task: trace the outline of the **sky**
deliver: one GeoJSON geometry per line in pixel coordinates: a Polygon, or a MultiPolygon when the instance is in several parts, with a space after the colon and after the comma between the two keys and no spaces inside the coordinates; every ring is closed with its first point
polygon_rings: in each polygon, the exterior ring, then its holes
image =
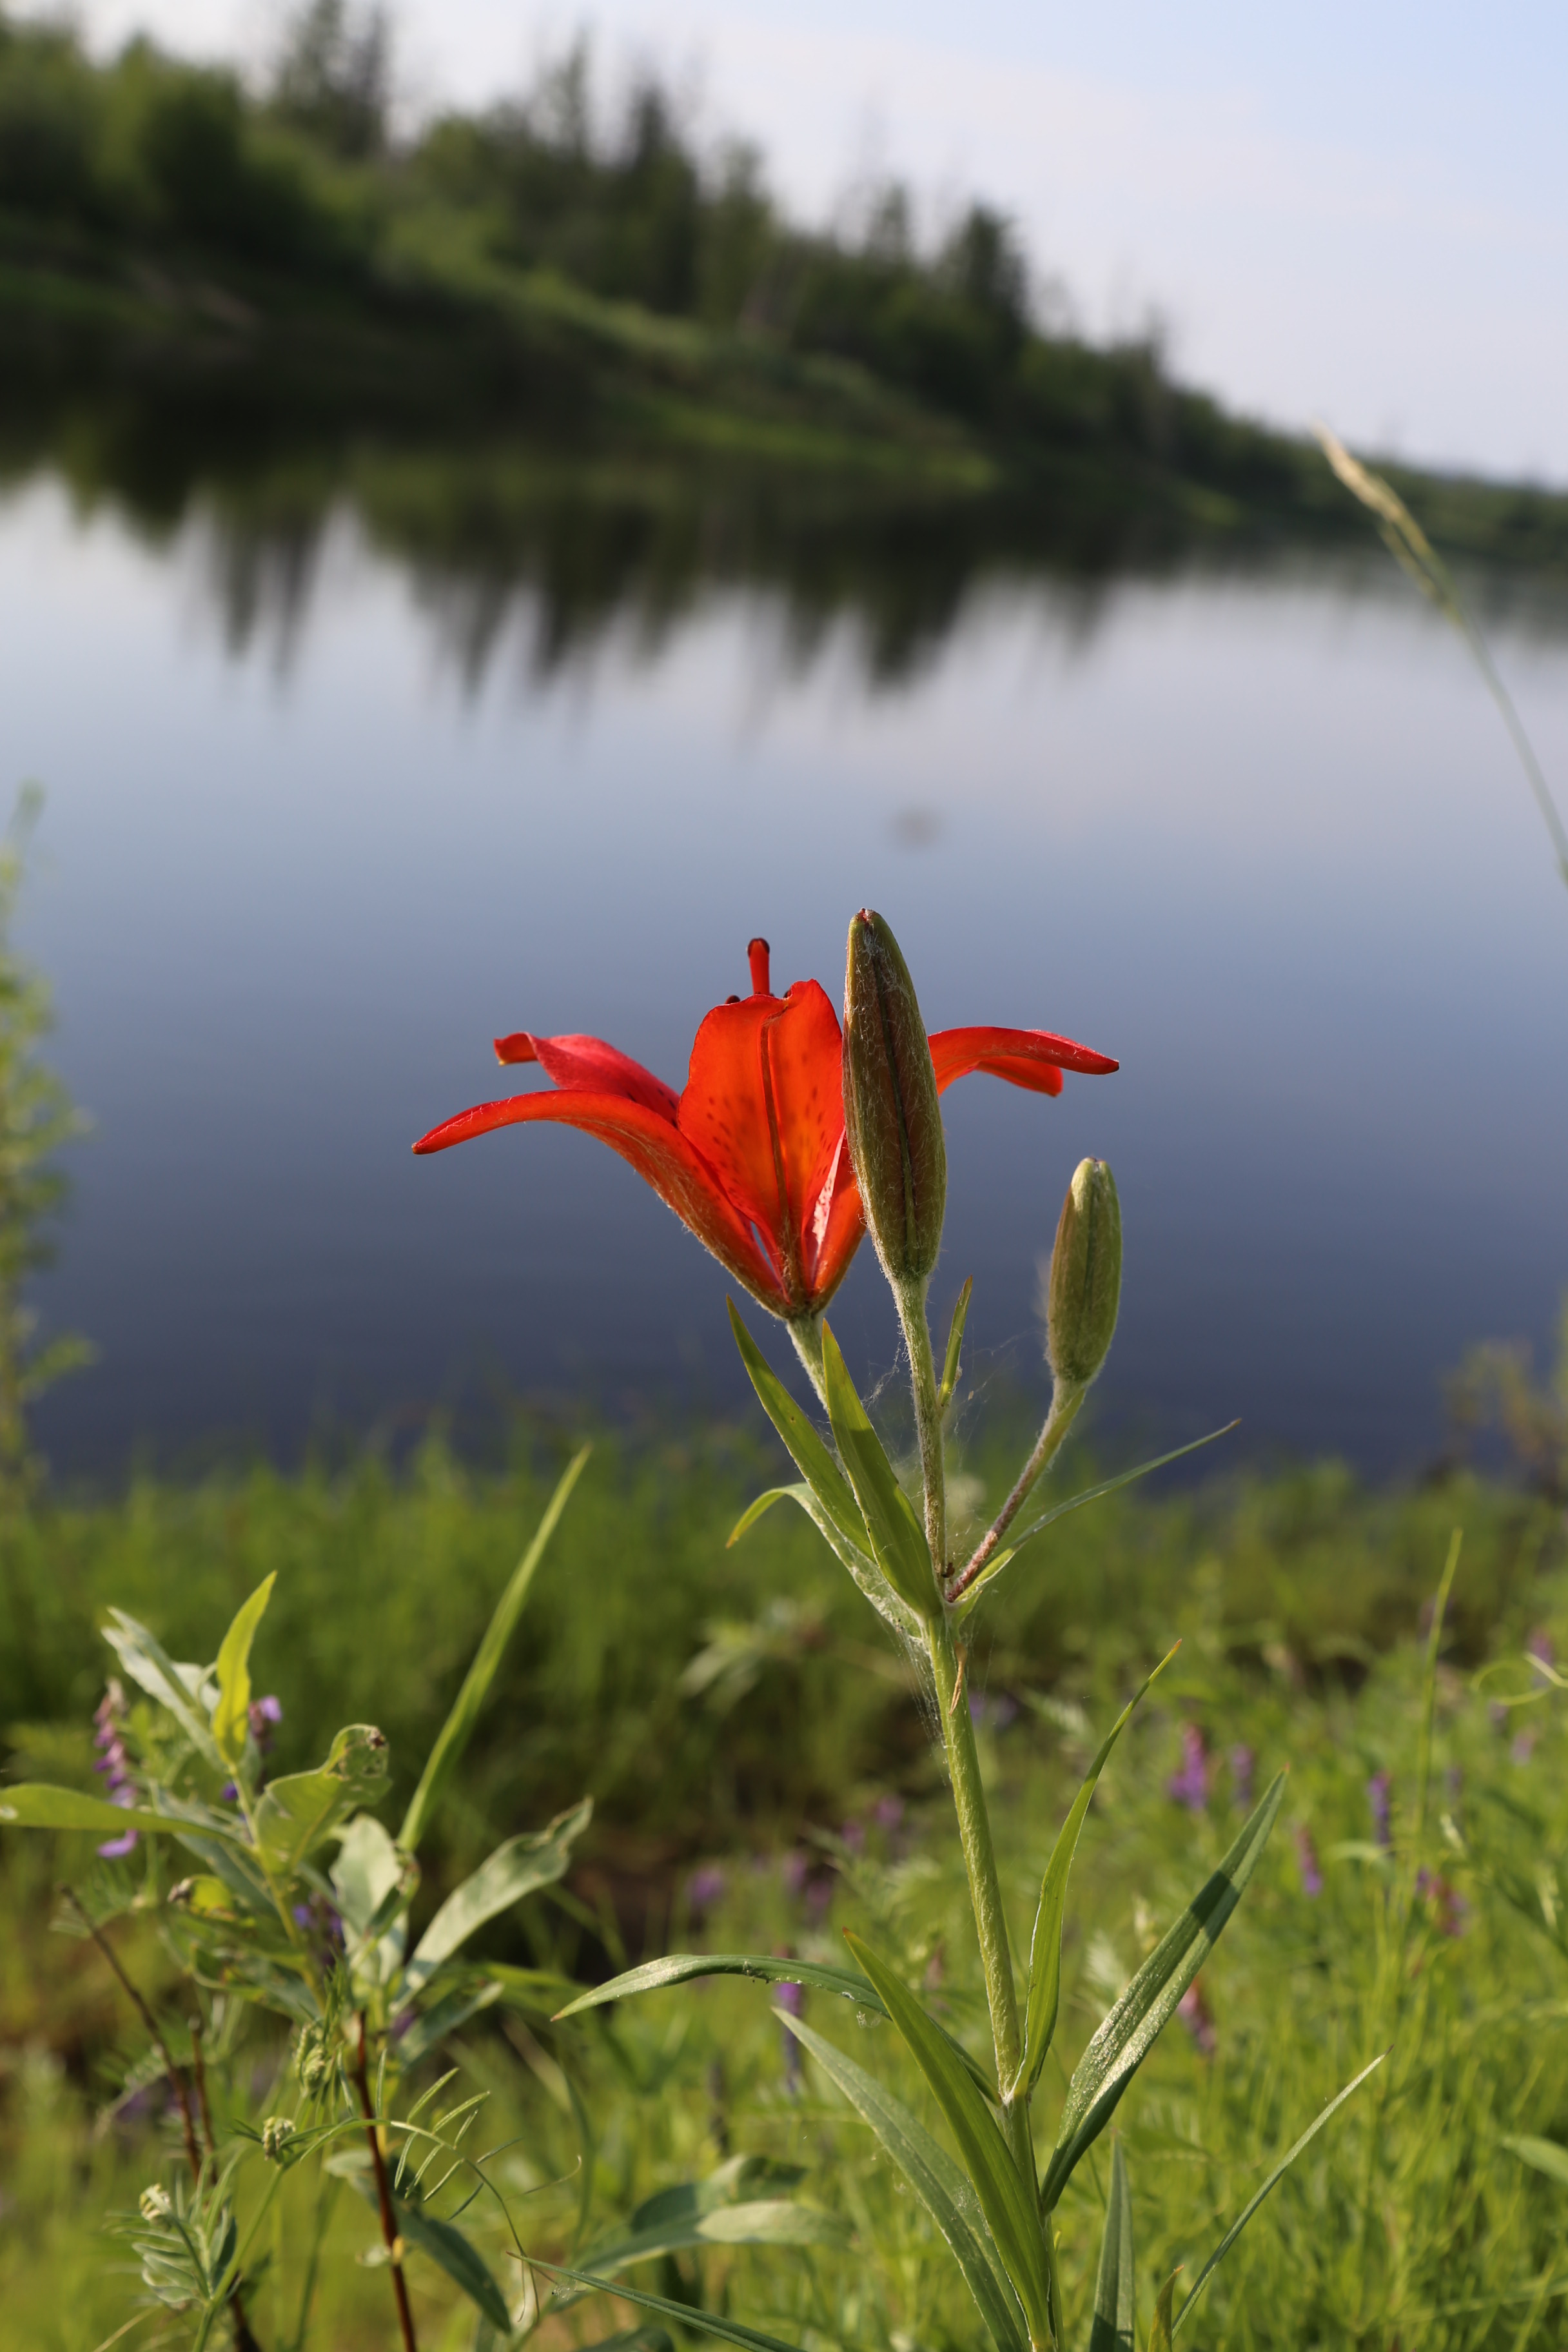
{"type": "MultiPolygon", "coordinates": [[[[1244,411],[1296,426],[1321,415],[1352,444],[1386,457],[1568,484],[1568,144],[1561,136],[1561,94],[1568,78],[1568,10],[1514,0],[1456,6],[1444,0],[1321,0],[1310,10],[1218,0],[1128,0],[1087,10],[1079,0],[595,0],[591,9],[514,0],[398,0],[402,99],[409,111],[516,95],[580,27],[592,33],[608,86],[637,58],[654,58],[689,97],[704,140],[742,135],[761,147],[773,193],[800,218],[841,219],[855,189],[890,173],[912,184],[930,228],[977,194],[1017,219],[1041,278],[1065,287],[1075,323],[1097,336],[1161,326],[1176,373],[1244,411]]],[[[99,47],[142,26],[182,53],[259,63],[277,44],[284,0],[81,0],[78,16],[99,47]]]]}

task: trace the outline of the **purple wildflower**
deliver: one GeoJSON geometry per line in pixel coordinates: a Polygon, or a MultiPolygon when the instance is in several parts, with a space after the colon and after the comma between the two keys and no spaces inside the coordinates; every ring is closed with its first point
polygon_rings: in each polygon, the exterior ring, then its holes
{"type": "Polygon", "coordinates": [[[1217,2032],[1199,1979],[1194,1979],[1178,2003],[1177,2013],[1188,2030],[1198,2052],[1205,2059],[1212,2059],[1217,2051],[1217,2032]]]}
{"type": "Polygon", "coordinates": [[[1493,1700],[1489,1703],[1488,1712],[1489,1719],[1493,1728],[1500,1733],[1505,1730],[1509,1721],[1510,1710],[1505,1703],[1500,1700],[1493,1700]]]}
{"type": "Polygon", "coordinates": [[[702,1913],[721,1900],[726,1891],[727,1880],[725,1872],[716,1864],[704,1864],[693,1873],[688,1884],[688,1899],[694,1912],[702,1913]]]}
{"type": "Polygon", "coordinates": [[[1372,1777],[1366,1785],[1366,1792],[1372,1812],[1374,1835],[1377,1844],[1386,1850],[1392,1847],[1392,1776],[1385,1770],[1380,1770],[1372,1777]]]}
{"type": "MultiPolygon", "coordinates": [[[[117,1678],[110,1678],[104,1696],[94,1714],[95,1732],[94,1744],[100,1752],[94,1769],[107,1780],[109,1801],[126,1810],[134,1808],[137,1796],[129,1753],[125,1746],[121,1727],[125,1708],[124,1690],[117,1678]]],[[[98,1854],[106,1859],[122,1858],[135,1849],[139,1842],[139,1832],[132,1827],[120,1836],[99,1845],[98,1854]]]]}
{"type": "Polygon", "coordinates": [[[1447,1937],[1456,1937],[1464,1932],[1464,1926],[1469,1906],[1465,1897],[1442,1875],[1424,1867],[1417,1874],[1416,1892],[1429,1906],[1439,1932],[1447,1937]]]}
{"type": "Polygon", "coordinates": [[[1019,1710],[1017,1701],[1009,1694],[1005,1692],[993,1695],[972,1690],[969,1698],[969,1707],[972,1722],[978,1727],[987,1727],[997,1732],[1005,1730],[1016,1717],[1019,1710]]]}
{"type": "Polygon", "coordinates": [[[1182,1735],[1184,1760],[1182,1769],[1166,1783],[1169,1796],[1195,1814],[1206,1810],[1209,1793],[1209,1766],[1206,1744],[1200,1726],[1190,1722],[1183,1725],[1182,1735]]]}
{"type": "Polygon", "coordinates": [[[867,1833],[864,1824],[857,1819],[851,1818],[843,1823],[841,1832],[843,1843],[850,1853],[859,1855],[866,1852],[867,1833]]]}
{"type": "Polygon", "coordinates": [[[1542,1625],[1531,1631],[1526,1644],[1527,1654],[1545,1666],[1555,1666],[1557,1654],[1554,1641],[1549,1630],[1542,1625]]]}
{"type": "Polygon", "coordinates": [[[781,1865],[781,1874],[786,1892],[797,1900],[803,1895],[811,1868],[810,1857],[803,1849],[796,1847],[785,1855],[781,1865]]]}
{"type": "Polygon", "coordinates": [[[250,1703],[247,1718],[249,1731],[260,1756],[265,1757],[270,1753],[273,1745],[272,1729],[281,1719],[283,1710],[279,1699],[274,1695],[267,1695],[250,1703]]]}
{"type": "Polygon", "coordinates": [[[1295,1834],[1296,1850],[1302,1891],[1310,1898],[1318,1898],[1322,1893],[1323,1882],[1320,1863],[1311,1832],[1305,1824],[1298,1825],[1295,1834]]]}
{"type": "Polygon", "coordinates": [[[905,1811],[904,1801],[895,1793],[889,1793],[878,1798],[872,1809],[873,1818],[878,1827],[889,1834],[897,1831],[901,1824],[905,1811]]]}
{"type": "Polygon", "coordinates": [[[1527,1727],[1518,1734],[1511,1744],[1510,1752],[1511,1759],[1516,1766],[1523,1767],[1530,1763],[1539,1738],[1539,1731],[1533,1727],[1527,1727]]]}
{"type": "Polygon", "coordinates": [[[1231,1748],[1229,1761],[1237,1804],[1244,1810],[1250,1811],[1253,1803],[1257,1759],[1255,1750],[1247,1744],[1238,1743],[1231,1748]]]}

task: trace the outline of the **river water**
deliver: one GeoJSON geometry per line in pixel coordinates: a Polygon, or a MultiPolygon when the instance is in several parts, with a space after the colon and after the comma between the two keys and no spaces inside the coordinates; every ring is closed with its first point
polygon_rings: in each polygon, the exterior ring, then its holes
{"type": "MultiPolygon", "coordinates": [[[[237,1438],[291,1454],[315,1428],[403,1433],[504,1389],[574,1416],[739,1405],[720,1273],[623,1164],[585,1137],[533,1128],[416,1162],[408,1143],[437,1118],[502,1089],[488,1040],[513,1027],[599,1033],[680,1085],[697,1020],[744,981],[747,936],[772,940],[775,986],[813,974],[837,995],[847,916],[873,903],[894,923],[933,1027],[987,1021],[1058,1028],[1121,1057],[1115,1078],[1071,1079],[1054,1103],[973,1077],[947,1098],[952,1181],[937,1313],[973,1272],[975,1370],[1037,1380],[1033,1293],[1066,1177],[1086,1151],[1111,1160],[1127,1231],[1123,1318],[1100,1397],[1106,1448],[1179,1440],[1238,1413],[1254,1452],[1344,1454],[1373,1475],[1418,1470],[1443,1444],[1442,1376],[1484,1336],[1547,1337],[1568,1269],[1568,900],[1501,729],[1460,648],[1383,561],[1107,580],[976,578],[916,647],[889,663],[850,599],[807,626],[778,591],[730,575],[658,610],[633,595],[564,642],[542,591],[469,581],[373,542],[344,507],[287,555],[250,559],[201,510],[153,535],[106,501],[85,513],[44,473],[0,506],[0,782],[46,787],[21,933],[58,991],[54,1058],[92,1118],[58,1265],[37,1287],[45,1326],[84,1329],[101,1359],[44,1407],[40,1433],[65,1469],[111,1474],[139,1449],[168,1461],[237,1438]]],[[[1568,616],[1540,601],[1498,608],[1488,625],[1549,772],[1568,782],[1568,616]]],[[[834,1312],[850,1362],[870,1381],[891,1360],[893,1330],[868,1248],[834,1312]]]]}

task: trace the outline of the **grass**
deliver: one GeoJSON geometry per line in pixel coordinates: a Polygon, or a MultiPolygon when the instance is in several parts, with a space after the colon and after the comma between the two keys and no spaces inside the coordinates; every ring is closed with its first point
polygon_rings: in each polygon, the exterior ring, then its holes
{"type": "MultiPolygon", "coordinates": [[[[1517,2134],[1568,2137],[1568,1963],[1544,1929],[1568,1833],[1565,1726],[1554,1695],[1496,1721],[1474,1674],[1542,1629],[1568,1642],[1568,1565],[1560,1515],[1507,1488],[1463,1479],[1415,1494],[1373,1495],[1329,1468],[1110,1502],[1061,1522],[992,1612],[972,1664],[1016,1937],[1026,1936],[1039,1870],[1093,1738],[1134,1677],[1179,1632],[1184,1647],[1115,1756],[1080,1853],[1062,2032],[1070,2060],[1162,1927],[1201,1882],[1241,1819],[1237,1775],[1292,1767],[1286,1813],[1247,1899],[1202,1980],[1204,2011],[1173,2024],[1119,2115],[1132,2180],[1142,2319],[1176,2262],[1191,2274],[1286,2144],[1379,2047],[1389,2063],[1312,2147],[1206,2293],[1191,2341],[1236,2347],[1554,2345],[1568,2289],[1568,2195],[1504,2145],[1517,2134]],[[1414,1822],[1424,1699],[1421,1619],[1456,1524],[1466,1544],[1435,1691],[1434,1798],[1420,1853],[1414,1822]],[[1190,1811],[1166,1793],[1195,1725],[1212,1759],[1207,1804],[1190,1811]],[[1366,1784],[1389,1773],[1395,1853],[1377,1845],[1366,1784]],[[1301,1834],[1319,1857],[1321,1893],[1303,1883],[1301,1834]]],[[[493,1838],[592,1789],[600,1810],[564,1902],[537,1901],[491,1933],[493,1953],[594,1973],[664,1948],[778,1948],[833,1958],[842,1926],[858,1923],[983,2043],[984,2020],[935,1755],[909,1672],[802,1519],[775,1510],[732,1552],[722,1538],[770,1463],[749,1439],[721,1430],[662,1447],[599,1447],[544,1566],[431,1860],[428,1901],[493,1838]]],[[[279,1767],[311,1761],[339,1720],[376,1719],[394,1741],[394,1819],[490,1607],[537,1516],[555,1465],[542,1444],[483,1475],[430,1444],[401,1476],[374,1459],[289,1479],[264,1469],[38,1511],[11,1551],[0,1703],[18,1767],[83,1780],[104,1657],[93,1622],[110,1597],[150,1621],[177,1654],[207,1655],[235,1603],[273,1567],[281,1573],[255,1667],[286,1699],[279,1767]]],[[[500,2165],[524,2242],[549,2253],[599,2236],[653,2190],[746,2151],[805,2165],[804,2195],[855,2225],[853,2250],[721,2250],[647,2265],[637,2280],[812,2343],[944,2348],[976,2339],[942,2250],[824,2081],[794,2069],[762,1988],[715,1984],[551,2028],[469,2026],[444,2057],[490,2095],[486,2139],[521,2138],[500,2165]]],[[[106,2125],[105,2092],[135,2032],[96,1953],[48,1932],[51,1883],[91,1857],[11,1838],[3,1850],[0,2294],[18,2343],[92,2352],[132,2309],[121,2252],[99,2222],[157,2175],[166,2118],[138,2104],[106,2125]]],[[[308,2344],[370,2347],[391,2340],[385,2282],[358,2261],[374,2230],[352,2192],[331,2210],[308,2344]]],[[[1068,2311],[1086,2311],[1106,2168],[1083,2167],[1059,2213],[1068,2311]]],[[[816,1996],[811,2021],[919,2100],[889,2042],[816,1996]]],[[[437,2272],[415,2264],[422,2344],[473,2342],[437,2272]]],[[[282,2052],[258,2042],[233,2080],[258,2119],[269,2110],[282,2052]]],[[[295,2340],[279,2273],[261,2282],[254,2317],[268,2347],[295,2340]]],[[[150,1988],[163,1965],[150,1933],[135,1927],[122,1949],[150,1988]]],[[[182,2342],[155,2318],[129,2341],[182,2342]]]]}

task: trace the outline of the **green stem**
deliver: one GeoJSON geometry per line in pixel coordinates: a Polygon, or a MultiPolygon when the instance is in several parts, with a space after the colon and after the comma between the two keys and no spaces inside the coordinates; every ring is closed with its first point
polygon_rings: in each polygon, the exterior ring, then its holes
{"type": "MultiPolygon", "coordinates": [[[[947,1609],[942,1604],[928,1624],[928,1647],[987,1993],[998,2084],[1004,2093],[1019,2073],[1021,2041],[1016,1990],[995,1853],[962,1665],[947,1609]]],[[[925,1285],[900,1286],[895,1292],[907,1346],[925,1491],[927,1538],[939,1583],[946,1560],[945,1478],[938,1381],[925,1311],[925,1285]]],[[[1033,2191],[1036,2173],[1027,2101],[1002,2099],[1003,2124],[1016,2161],[1033,2191]]]]}
{"type": "Polygon", "coordinates": [[[786,1320],[786,1328],[797,1353],[808,1375],[824,1411],[827,1411],[821,1328],[822,1318],[820,1312],[806,1314],[786,1320]]]}
{"type": "Polygon", "coordinates": [[[948,1600],[956,1601],[974,1582],[994,1553],[1026,1500],[1064,1442],[1088,1391],[1081,1383],[1058,1381],[1054,1387],[1050,1407],[1036,1444],[1000,1512],[957,1578],[947,1590],[948,1600]]]}

